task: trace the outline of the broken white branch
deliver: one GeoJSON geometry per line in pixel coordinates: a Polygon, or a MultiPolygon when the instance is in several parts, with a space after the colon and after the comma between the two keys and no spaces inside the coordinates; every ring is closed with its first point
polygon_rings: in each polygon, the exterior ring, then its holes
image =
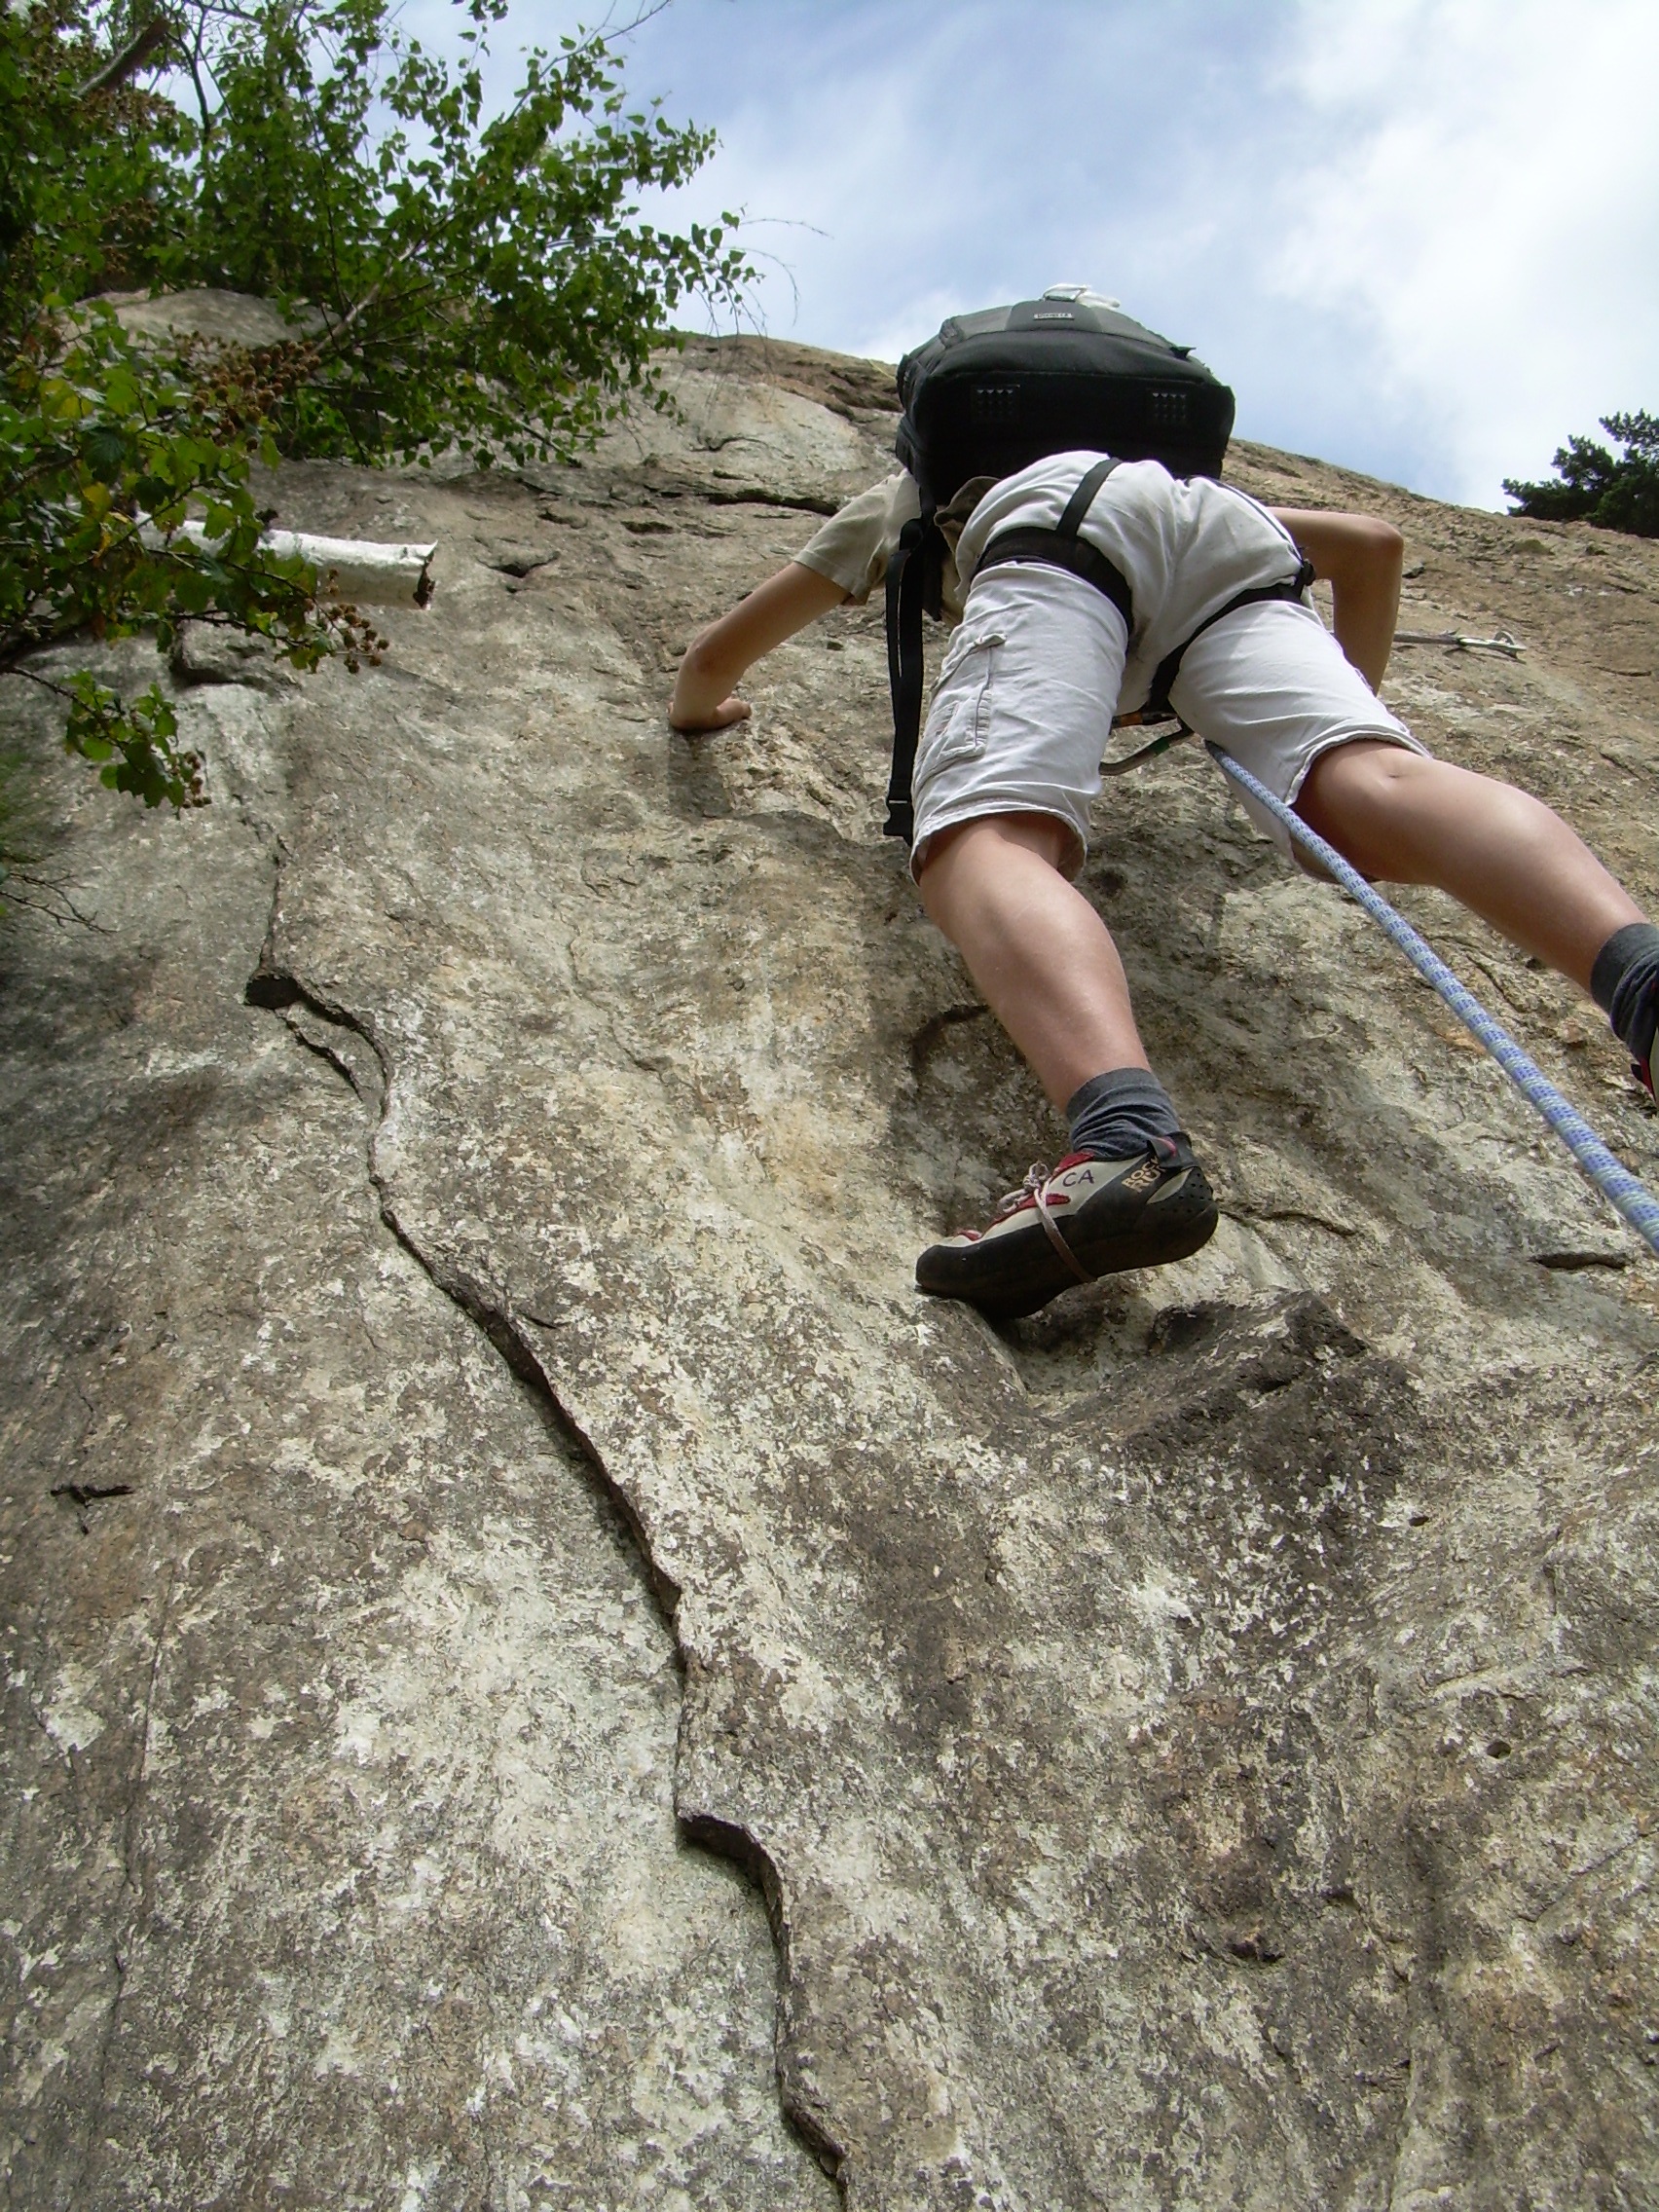
{"type": "Polygon", "coordinates": [[[1527,648],[1506,630],[1500,630],[1490,638],[1479,638],[1450,629],[1439,633],[1395,632],[1393,643],[1397,645],[1436,645],[1456,649],[1494,651],[1515,659],[1521,657],[1527,648]]]}
{"type": "MultiPolygon", "coordinates": [[[[427,606],[435,588],[429,568],[437,550],[436,543],[394,543],[334,538],[287,531],[268,531],[258,540],[262,549],[280,559],[297,556],[316,571],[320,587],[326,595],[347,604],[427,606]]],[[[212,543],[201,522],[184,521],[171,535],[207,548],[212,543]]],[[[140,532],[145,543],[153,547],[165,547],[169,535],[147,522],[140,532]]]]}
{"type": "Polygon", "coordinates": [[[333,538],[291,532],[272,531],[262,535],[261,545],[278,558],[297,556],[316,570],[321,583],[338,600],[358,604],[427,606],[435,589],[430,571],[437,543],[393,543],[333,538]]]}

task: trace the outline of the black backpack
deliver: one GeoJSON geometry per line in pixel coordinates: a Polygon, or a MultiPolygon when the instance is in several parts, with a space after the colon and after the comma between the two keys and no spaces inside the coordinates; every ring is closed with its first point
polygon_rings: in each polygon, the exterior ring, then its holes
{"type": "MultiPolygon", "coordinates": [[[[937,336],[900,362],[898,387],[902,409],[895,449],[921,491],[921,519],[906,526],[887,574],[887,634],[896,738],[885,834],[911,838],[911,783],[923,689],[922,614],[940,615],[944,542],[933,518],[972,478],[1008,476],[1050,454],[1087,449],[1124,461],[1154,459],[1181,476],[1219,475],[1235,417],[1234,393],[1190,352],[1073,287],[1057,287],[1040,299],[946,319],[937,336]]],[[[1067,546],[1048,553],[1096,582],[1128,612],[1126,584],[1094,549],[1077,541],[1078,514],[1063,533],[1067,546]]]]}

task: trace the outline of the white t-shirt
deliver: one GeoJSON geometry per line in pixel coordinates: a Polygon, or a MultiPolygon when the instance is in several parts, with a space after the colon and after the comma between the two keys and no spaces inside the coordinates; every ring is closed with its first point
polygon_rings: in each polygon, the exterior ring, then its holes
{"type": "MultiPolygon", "coordinates": [[[[1301,557],[1288,533],[1248,495],[1204,478],[1175,479],[1157,461],[1121,463],[1100,489],[1079,533],[1117,565],[1129,583],[1135,616],[1118,707],[1128,714],[1144,704],[1160,661],[1239,593],[1294,576],[1301,557]]],[[[957,621],[978,560],[992,535],[1011,528],[1056,529],[1071,494],[1099,455],[1074,452],[1051,456],[1002,481],[969,485],[939,518],[955,556],[946,563],[943,599],[946,616],[957,621]]],[[[821,528],[795,560],[836,583],[860,604],[883,578],[904,524],[920,512],[916,482],[903,470],[856,498],[821,528]]]]}

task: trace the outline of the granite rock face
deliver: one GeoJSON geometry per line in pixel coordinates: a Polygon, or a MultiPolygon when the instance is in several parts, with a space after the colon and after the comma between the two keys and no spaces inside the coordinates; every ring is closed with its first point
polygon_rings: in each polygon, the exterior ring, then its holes
{"type": "MultiPolygon", "coordinates": [[[[688,743],[662,717],[684,642],[887,463],[887,380],[871,365],[750,342],[694,345],[671,373],[679,411],[625,426],[578,469],[447,481],[296,468],[277,487],[285,526],[441,541],[433,607],[391,616],[386,667],[288,685],[209,651],[180,660],[182,718],[210,761],[206,814],[143,822],[61,771],[54,864],[95,930],[18,912],[5,934],[8,1763],[6,2190],[15,2205],[818,2206],[897,2208],[1640,2206],[1659,2189],[1655,1621],[1659,1272],[1362,914],[1275,857],[1191,750],[1110,788],[1085,881],[1119,935],[1151,1049],[1215,1174],[1224,1225],[1194,1261],[1090,1287],[1002,1332],[912,1290],[914,1253],[1053,1153],[1059,1132],[880,838],[886,664],[877,609],[849,609],[786,647],[755,680],[753,722],[688,743]]],[[[1283,504],[1363,504],[1409,533],[1409,627],[1513,628],[1525,660],[1401,647],[1388,695],[1435,748],[1540,790],[1657,904],[1659,551],[1628,539],[1453,510],[1248,446],[1237,480],[1283,504]]],[[[1647,1180],[1659,1142],[1592,1010],[1435,896],[1400,902],[1647,1180]]]]}

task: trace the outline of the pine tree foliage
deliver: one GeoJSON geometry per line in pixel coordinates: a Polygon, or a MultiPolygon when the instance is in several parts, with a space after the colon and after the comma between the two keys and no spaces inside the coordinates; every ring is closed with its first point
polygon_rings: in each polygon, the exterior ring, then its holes
{"type": "Polygon", "coordinates": [[[1555,454],[1552,465],[1558,481],[1530,482],[1505,479],[1502,488],[1514,502],[1511,513],[1548,520],[1587,520],[1602,527],[1643,536],[1659,536],[1659,418],[1641,410],[1601,419],[1601,426],[1623,451],[1616,457],[1604,444],[1574,435],[1555,454]]]}

